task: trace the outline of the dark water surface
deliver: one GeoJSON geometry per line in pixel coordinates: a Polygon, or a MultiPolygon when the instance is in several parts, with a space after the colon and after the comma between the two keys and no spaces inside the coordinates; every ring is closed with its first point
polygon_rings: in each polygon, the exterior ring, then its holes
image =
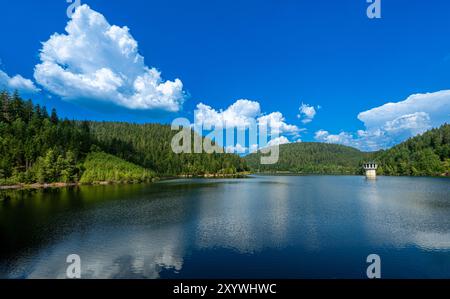
{"type": "Polygon", "coordinates": [[[0,278],[65,278],[67,255],[78,254],[81,258],[82,278],[366,278],[367,255],[378,254],[381,258],[383,278],[450,278],[450,180],[435,178],[394,178],[382,177],[375,181],[367,181],[361,177],[309,176],[256,176],[248,179],[212,180],[179,180],[147,185],[101,186],[39,191],[11,191],[2,195],[11,198],[0,202],[0,278]]]}

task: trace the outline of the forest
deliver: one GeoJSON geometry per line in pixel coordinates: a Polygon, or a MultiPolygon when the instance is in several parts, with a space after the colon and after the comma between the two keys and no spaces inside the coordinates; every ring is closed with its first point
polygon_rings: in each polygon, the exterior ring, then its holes
{"type": "Polygon", "coordinates": [[[382,175],[403,176],[450,176],[450,125],[446,124],[438,128],[428,131],[423,134],[410,139],[386,151],[381,151],[376,153],[374,159],[379,165],[378,173],[382,175]]]}
{"type": "Polygon", "coordinates": [[[90,183],[106,181],[117,182],[133,182],[148,181],[158,177],[189,176],[230,176],[251,171],[255,172],[311,174],[362,174],[361,164],[368,161],[375,161],[379,163],[379,174],[398,176],[448,176],[450,172],[450,125],[447,124],[410,139],[386,151],[367,153],[343,145],[316,143],[293,143],[280,146],[280,161],[274,165],[260,165],[260,153],[250,154],[244,158],[233,154],[174,154],[170,146],[172,138],[177,132],[171,130],[170,126],[159,124],[134,124],[130,123],[75,121],[59,118],[56,109],[48,112],[46,108],[33,104],[31,100],[24,101],[17,92],[12,94],[0,92],[0,185],[59,183],[90,183]]]}
{"type": "Polygon", "coordinates": [[[157,173],[164,176],[185,175],[193,175],[224,174],[229,175],[237,173],[244,172],[249,170],[245,160],[237,155],[231,154],[209,154],[205,153],[199,154],[174,154],[171,148],[171,142],[172,138],[177,132],[171,130],[171,126],[158,124],[141,124],[109,122],[91,122],[89,125],[90,131],[100,147],[107,152],[123,159],[153,170],[157,173]]]}
{"type": "Polygon", "coordinates": [[[172,132],[170,126],[154,124],[140,125],[121,123],[101,123],[73,121],[59,118],[56,109],[48,112],[46,108],[33,104],[31,100],[24,101],[17,92],[12,94],[0,92],[0,185],[7,185],[43,183],[66,183],[77,182],[88,183],[104,181],[146,181],[154,177],[186,175],[195,176],[221,174],[233,175],[248,169],[244,160],[236,155],[174,154],[170,147],[171,137],[177,132],[172,132]]]}
{"type": "Polygon", "coordinates": [[[122,182],[126,183],[141,182],[148,182],[157,176],[154,172],[129,162],[123,160],[112,155],[100,151],[98,152],[93,152],[89,153],[84,162],[84,170],[79,183],[85,184],[103,182],[122,182]]]}
{"type": "Polygon", "coordinates": [[[372,153],[365,153],[353,148],[341,145],[321,143],[293,143],[280,146],[280,154],[279,163],[272,165],[260,165],[259,161],[262,153],[256,153],[246,156],[247,164],[256,172],[271,173],[279,173],[286,172],[300,174],[362,174],[361,164],[372,157],[372,153]]]}
{"type": "Polygon", "coordinates": [[[287,172],[301,174],[362,174],[362,163],[373,161],[379,164],[378,174],[393,176],[450,176],[450,124],[445,124],[439,128],[433,129],[410,139],[388,150],[369,153],[360,151],[353,148],[335,144],[313,143],[297,143],[281,145],[279,163],[272,165],[259,165],[260,153],[255,153],[247,156],[246,160],[253,171],[274,173],[281,172],[287,172]]]}

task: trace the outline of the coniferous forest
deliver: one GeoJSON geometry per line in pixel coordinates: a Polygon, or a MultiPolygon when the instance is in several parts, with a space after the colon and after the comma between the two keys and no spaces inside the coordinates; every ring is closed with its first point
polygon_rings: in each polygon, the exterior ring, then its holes
{"type": "Polygon", "coordinates": [[[136,124],[112,122],[91,122],[89,125],[92,135],[102,149],[118,157],[150,169],[163,176],[189,175],[225,174],[229,175],[247,171],[249,170],[244,159],[235,154],[174,154],[171,148],[171,142],[172,138],[177,132],[171,130],[171,126],[158,124],[136,124]]]}
{"type": "Polygon", "coordinates": [[[377,172],[382,175],[405,176],[450,176],[450,124],[445,124],[439,128],[433,129],[419,136],[410,139],[386,151],[381,151],[375,154],[375,160],[379,162],[380,166],[377,172]]]}
{"type": "Polygon", "coordinates": [[[0,92],[0,185],[44,183],[91,183],[107,181],[116,182],[134,182],[149,181],[156,177],[233,175],[251,170],[255,172],[286,172],[306,174],[362,174],[361,163],[374,160],[380,164],[379,173],[386,175],[427,176],[448,176],[450,172],[450,125],[446,124],[440,128],[434,129],[385,151],[366,153],[353,148],[340,145],[317,143],[298,143],[282,145],[280,149],[280,161],[274,165],[260,165],[260,153],[248,155],[245,159],[233,154],[175,154],[171,149],[171,139],[177,132],[171,130],[170,126],[159,124],[136,124],[113,122],[100,122],[74,121],[59,118],[56,109],[49,113],[46,108],[22,99],[18,93],[0,92]]]}
{"type": "Polygon", "coordinates": [[[261,152],[248,155],[246,158],[247,162],[252,169],[259,172],[266,172],[270,173],[279,172],[285,172],[301,174],[362,174],[362,170],[361,166],[364,161],[371,158],[372,153],[364,153],[354,148],[336,144],[314,143],[293,143],[280,146],[280,153],[279,162],[274,165],[260,165],[261,152]]]}
{"type": "Polygon", "coordinates": [[[379,163],[378,174],[394,176],[450,176],[450,125],[447,124],[410,139],[388,150],[369,153],[363,152],[353,148],[341,145],[318,143],[294,143],[280,146],[280,161],[274,165],[259,165],[261,153],[255,153],[247,156],[246,159],[249,165],[254,171],[274,173],[279,172],[286,172],[302,174],[362,174],[362,164],[369,161],[373,161],[379,163]]]}
{"type": "Polygon", "coordinates": [[[89,152],[93,141],[89,132],[89,127],[87,123],[76,123],[71,121],[59,119],[55,110],[48,114],[47,109],[31,102],[22,100],[17,92],[11,95],[3,91],[0,95],[1,104],[0,125],[0,180],[1,184],[69,182],[78,181],[82,174],[82,163],[89,152]]]}
{"type": "Polygon", "coordinates": [[[11,94],[0,92],[0,185],[6,185],[44,183],[72,183],[76,182],[89,183],[108,181],[115,182],[131,182],[147,181],[158,176],[171,176],[186,175],[193,176],[222,174],[231,175],[248,170],[245,161],[237,155],[174,154],[170,147],[171,138],[175,133],[169,126],[156,124],[138,125],[122,123],[101,123],[73,121],[59,118],[55,109],[49,113],[46,108],[22,99],[18,93],[11,94]]]}

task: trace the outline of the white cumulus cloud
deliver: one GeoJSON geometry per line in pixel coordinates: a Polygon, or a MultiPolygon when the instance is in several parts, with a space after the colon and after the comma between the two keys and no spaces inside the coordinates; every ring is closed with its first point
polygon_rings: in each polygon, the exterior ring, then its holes
{"type": "MultiPolygon", "coordinates": [[[[386,125],[389,122],[402,117],[419,113],[427,113],[430,117],[430,125],[437,126],[445,122],[450,120],[450,89],[433,93],[417,94],[409,96],[406,100],[395,103],[388,103],[379,107],[374,108],[359,114],[358,117],[365,125],[368,130],[379,128],[386,125]]],[[[428,129],[428,126],[423,128],[428,129]]]]}
{"type": "Polygon", "coordinates": [[[433,93],[417,94],[409,96],[406,100],[394,103],[388,103],[379,107],[374,108],[359,114],[357,118],[365,124],[365,130],[360,130],[355,134],[344,132],[337,134],[331,134],[327,131],[323,130],[316,132],[315,139],[319,141],[331,143],[337,143],[355,147],[360,149],[369,151],[383,149],[387,148],[404,141],[407,139],[423,133],[431,128],[439,126],[450,121],[450,90],[446,90],[433,93]]]}
{"type": "Polygon", "coordinates": [[[257,102],[244,99],[240,99],[230,106],[225,110],[216,110],[209,106],[202,103],[199,103],[195,112],[195,122],[198,124],[202,124],[205,126],[212,127],[214,126],[228,128],[230,127],[243,128],[249,127],[261,113],[260,104],[257,102]]]}
{"type": "Polygon", "coordinates": [[[35,66],[34,76],[37,82],[51,92],[66,100],[89,101],[108,103],[135,110],[160,110],[172,112],[176,112],[180,110],[184,101],[183,83],[178,79],[164,82],[158,69],[146,67],[144,57],[139,54],[137,41],[131,35],[128,28],[109,24],[103,15],[93,10],[87,5],[79,6],[65,28],[66,34],[54,33],[48,41],[44,42],[40,54],[40,63],[35,66]]]}
{"type": "Polygon", "coordinates": [[[330,134],[328,131],[324,130],[320,130],[315,133],[315,138],[317,141],[329,143],[341,144],[348,145],[352,145],[353,141],[353,137],[351,134],[344,132],[339,133],[341,134],[330,134]]]}
{"type": "Polygon", "coordinates": [[[259,103],[255,101],[251,101],[246,99],[240,99],[226,109],[224,110],[217,110],[209,106],[202,103],[198,104],[195,113],[195,123],[210,127],[216,127],[245,129],[252,125],[269,126],[272,134],[277,135],[283,134],[294,135],[298,135],[301,129],[294,125],[287,124],[285,118],[281,112],[273,112],[269,114],[263,114],[259,103]]]}
{"type": "Polygon", "coordinates": [[[260,144],[239,144],[237,141],[232,144],[228,144],[225,148],[227,152],[241,153],[250,152],[254,152],[259,148],[290,143],[288,136],[294,138],[299,138],[302,131],[299,127],[287,123],[285,118],[281,112],[274,112],[267,114],[262,114],[259,102],[244,99],[240,99],[224,110],[217,110],[209,106],[202,103],[198,104],[194,115],[196,125],[205,127],[209,129],[216,129],[220,128],[229,129],[237,129],[241,132],[249,130],[251,128],[256,129],[259,125],[261,130],[269,129],[268,134],[270,135],[266,141],[259,140],[260,144]]]}
{"type": "Polygon", "coordinates": [[[10,92],[11,92],[15,90],[19,91],[20,93],[29,94],[35,93],[39,92],[39,90],[31,80],[25,78],[20,75],[16,75],[12,77],[11,77],[5,72],[1,70],[0,71],[0,90],[6,90],[10,92]]]}
{"type": "Polygon", "coordinates": [[[280,137],[275,138],[269,141],[267,145],[269,147],[281,145],[286,144],[292,143],[284,136],[280,136],[280,137]]]}
{"type": "Polygon", "coordinates": [[[225,152],[228,153],[232,153],[243,154],[247,152],[248,150],[248,148],[238,143],[234,146],[228,146],[225,148],[225,152]]]}
{"type": "Polygon", "coordinates": [[[273,133],[277,135],[284,134],[296,135],[301,131],[296,125],[292,125],[288,124],[285,122],[285,118],[281,112],[274,112],[267,115],[264,115],[258,118],[258,123],[261,125],[266,126],[270,126],[271,129],[273,133]]]}
{"type": "MultiPolygon", "coordinates": [[[[317,113],[317,111],[315,107],[307,104],[302,103],[302,104],[299,109],[299,111],[298,118],[301,119],[304,124],[308,124],[308,123],[312,122],[317,113]]],[[[317,108],[320,109],[320,107],[317,108]]]]}
{"type": "Polygon", "coordinates": [[[392,120],[387,121],[382,128],[384,130],[388,133],[397,135],[402,133],[407,135],[415,135],[420,134],[432,127],[431,119],[429,114],[425,112],[418,112],[411,114],[403,115],[392,120]]]}

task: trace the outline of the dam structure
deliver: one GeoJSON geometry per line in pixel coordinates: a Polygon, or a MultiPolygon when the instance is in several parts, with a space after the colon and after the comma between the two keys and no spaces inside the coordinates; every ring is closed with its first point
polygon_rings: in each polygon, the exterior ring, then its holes
{"type": "Polygon", "coordinates": [[[375,163],[366,163],[363,165],[364,171],[365,169],[365,174],[367,179],[376,179],[377,177],[377,173],[378,165],[375,163]]]}

